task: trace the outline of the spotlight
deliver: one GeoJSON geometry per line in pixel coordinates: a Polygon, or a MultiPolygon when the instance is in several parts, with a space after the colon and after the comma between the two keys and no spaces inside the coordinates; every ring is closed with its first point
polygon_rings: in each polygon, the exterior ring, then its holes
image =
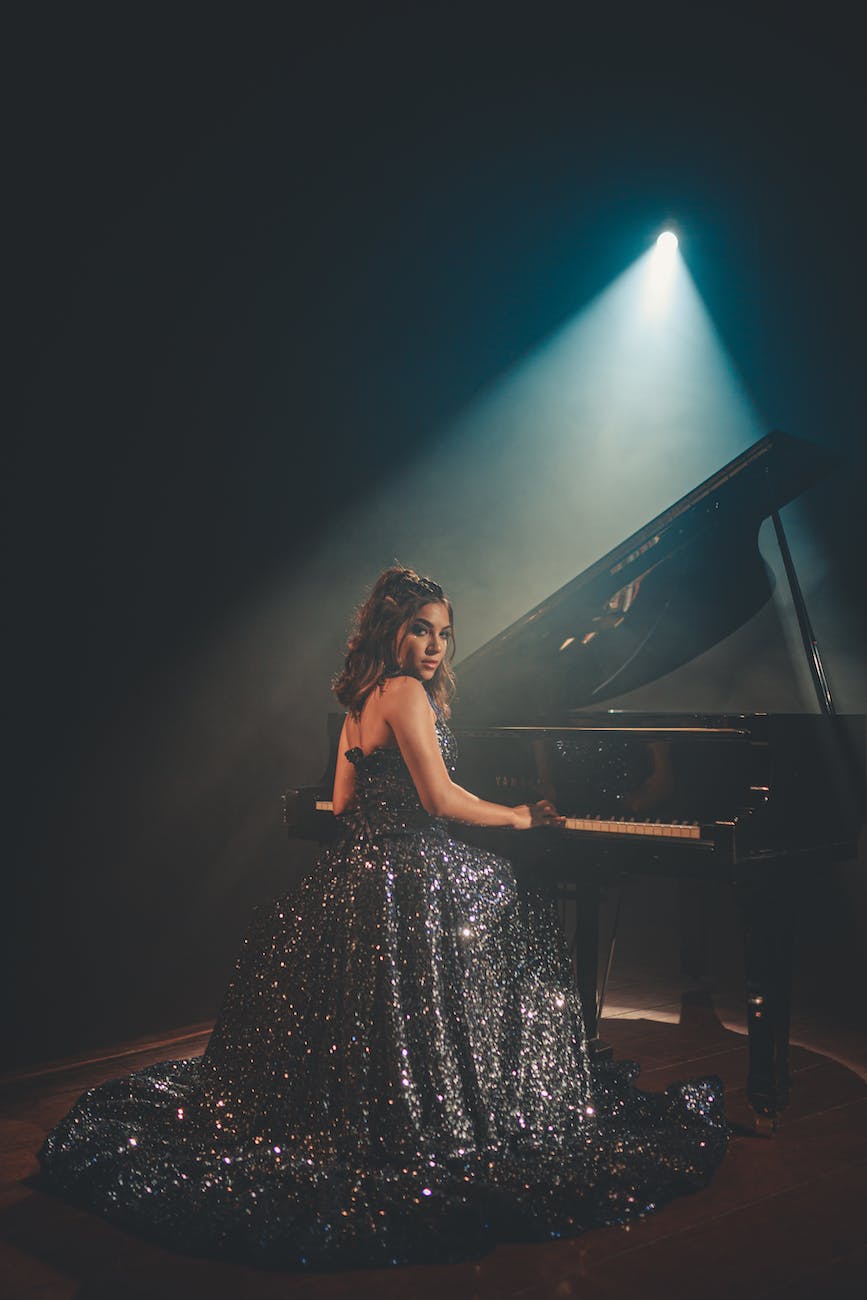
{"type": "Polygon", "coordinates": [[[668,311],[679,269],[678,238],[672,229],[665,229],[658,236],[654,247],[648,253],[645,291],[643,296],[646,315],[660,320],[668,311]]]}

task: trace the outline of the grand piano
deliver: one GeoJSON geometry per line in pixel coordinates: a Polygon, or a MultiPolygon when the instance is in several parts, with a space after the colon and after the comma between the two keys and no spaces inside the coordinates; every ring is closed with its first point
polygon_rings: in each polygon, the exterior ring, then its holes
{"type": "MultiPolygon", "coordinates": [[[[737,891],[743,923],[749,1056],[747,1091],[759,1127],[772,1131],[789,1095],[788,1049],[793,931],[806,884],[833,861],[854,858],[863,814],[864,718],[837,714],[779,514],[779,510],[827,472],[828,462],[815,446],[780,432],[765,437],[460,663],[453,723],[460,754],[456,780],[476,794],[505,804],[551,798],[566,819],[565,827],[522,832],[455,826],[455,834],[508,856],[529,886],[548,889],[570,905],[575,973],[592,1047],[601,1054],[608,1049],[598,1036],[600,1010],[599,902],[603,889],[634,874],[675,876],[681,881],[726,880],[737,891]],[[756,615],[772,594],[773,581],[758,548],[759,527],[769,517],[773,523],[817,700],[814,713],[623,712],[604,708],[605,702],[654,683],[692,661],[756,615]]],[[[331,790],[341,715],[329,716],[331,758],[319,784],[284,794],[284,818],[290,835],[327,841],[333,833],[331,790]]]]}

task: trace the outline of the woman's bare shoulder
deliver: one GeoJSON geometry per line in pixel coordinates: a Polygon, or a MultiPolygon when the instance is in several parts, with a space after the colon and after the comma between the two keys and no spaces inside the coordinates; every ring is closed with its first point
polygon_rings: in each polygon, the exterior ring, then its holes
{"type": "Polygon", "coordinates": [[[427,705],[428,696],[424,686],[417,678],[406,675],[386,679],[381,689],[381,696],[384,708],[413,708],[421,704],[427,705]]]}

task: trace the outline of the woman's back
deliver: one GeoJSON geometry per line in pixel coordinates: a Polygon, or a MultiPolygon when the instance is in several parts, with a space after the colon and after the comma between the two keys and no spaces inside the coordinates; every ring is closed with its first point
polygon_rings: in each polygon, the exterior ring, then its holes
{"type": "Polygon", "coordinates": [[[343,737],[347,748],[359,748],[365,756],[378,749],[399,748],[394,732],[386,716],[386,699],[390,691],[393,698],[394,693],[391,689],[396,678],[388,678],[371,692],[366,701],[359,716],[347,715],[343,737]]]}

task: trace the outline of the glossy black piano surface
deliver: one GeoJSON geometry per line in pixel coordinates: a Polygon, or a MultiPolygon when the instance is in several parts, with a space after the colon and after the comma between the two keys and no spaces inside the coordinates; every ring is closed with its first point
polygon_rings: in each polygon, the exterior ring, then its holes
{"type": "Polygon", "coordinates": [[[762,854],[829,848],[839,857],[849,854],[857,824],[857,810],[846,805],[850,795],[845,756],[863,736],[864,718],[814,715],[736,714],[732,715],[608,713],[573,715],[569,727],[459,729],[460,756],[457,780],[483,797],[514,804],[549,797],[567,819],[567,831],[548,836],[577,846],[580,838],[624,846],[633,867],[644,852],[650,866],[663,862],[664,853],[713,852],[719,864],[747,863],[762,854]],[[840,736],[847,742],[841,753],[840,736]]]}
{"type": "MultiPolygon", "coordinates": [[[[758,1114],[775,1117],[786,1103],[791,935],[799,880],[835,859],[852,858],[863,814],[864,718],[835,716],[828,696],[817,714],[613,712],[603,703],[671,672],[715,644],[755,614],[772,593],[771,577],[758,549],[758,528],[771,515],[782,545],[786,544],[777,511],[824,473],[828,465],[814,446],[780,433],[770,434],[460,663],[453,725],[460,746],[456,780],[484,798],[512,804],[550,797],[567,819],[567,828],[526,833],[456,826],[456,833],[510,856],[525,881],[569,893],[578,903],[577,977],[591,1036],[596,1030],[597,911],[600,886],[629,872],[729,879],[740,891],[743,908],[750,1057],[749,1096],[758,1114]]],[[[333,831],[330,798],[341,716],[331,714],[329,767],[318,785],[285,794],[285,815],[290,834],[327,841],[333,831]]],[[[795,576],[790,576],[795,604],[802,600],[795,576]]]]}
{"type": "Polygon", "coordinates": [[[772,579],[757,547],[760,524],[827,471],[828,461],[812,445],[776,432],[767,436],[461,662],[454,716],[456,726],[568,723],[573,712],[604,707],[604,702],[660,678],[722,640],[759,610],[772,593],[772,579]]]}

